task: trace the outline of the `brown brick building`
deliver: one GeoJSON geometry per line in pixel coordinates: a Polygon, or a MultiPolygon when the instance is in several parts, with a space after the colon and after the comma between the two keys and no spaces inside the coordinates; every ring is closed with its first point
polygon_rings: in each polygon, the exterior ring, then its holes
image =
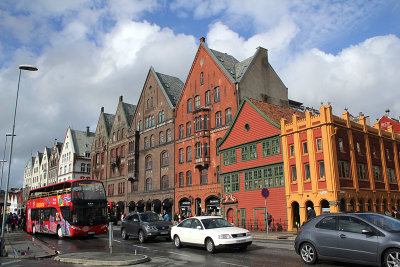
{"type": "Polygon", "coordinates": [[[151,66],[149,71],[139,99],[133,121],[128,133],[128,169],[127,173],[129,182],[128,189],[128,211],[136,210],[140,211],[147,210],[152,210],[160,214],[164,209],[171,214],[173,210],[174,190],[174,109],[183,87],[183,82],[177,78],[156,72],[151,66]]]}

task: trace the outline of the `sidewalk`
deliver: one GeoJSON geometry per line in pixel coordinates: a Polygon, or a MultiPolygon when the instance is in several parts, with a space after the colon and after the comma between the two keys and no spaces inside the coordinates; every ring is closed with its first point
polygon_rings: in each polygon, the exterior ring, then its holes
{"type": "Polygon", "coordinates": [[[258,231],[256,232],[251,232],[252,237],[255,239],[275,240],[287,240],[294,241],[297,235],[297,232],[293,231],[294,232],[269,232],[268,234],[265,232],[258,231]]]}

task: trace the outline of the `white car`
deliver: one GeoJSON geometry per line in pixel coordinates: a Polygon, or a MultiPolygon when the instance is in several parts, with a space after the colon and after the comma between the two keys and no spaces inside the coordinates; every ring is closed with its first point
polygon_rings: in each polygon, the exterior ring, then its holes
{"type": "Polygon", "coordinates": [[[234,226],[223,218],[215,216],[199,216],[186,219],[177,225],[171,228],[171,237],[176,247],[179,248],[184,244],[199,246],[205,246],[206,250],[211,253],[215,252],[217,248],[230,247],[245,249],[252,243],[252,237],[248,230],[234,226]]]}

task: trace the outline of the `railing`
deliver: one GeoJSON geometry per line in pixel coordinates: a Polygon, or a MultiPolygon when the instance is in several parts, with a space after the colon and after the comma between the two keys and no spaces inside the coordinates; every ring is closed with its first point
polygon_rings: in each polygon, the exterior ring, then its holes
{"type": "MultiPolygon", "coordinates": [[[[246,229],[250,231],[266,231],[265,226],[265,220],[240,220],[239,218],[238,223],[237,225],[235,221],[228,221],[235,224],[235,226],[241,227],[246,229]]],[[[271,232],[283,232],[287,231],[288,228],[288,224],[287,220],[277,219],[272,219],[268,230],[271,232]]]]}

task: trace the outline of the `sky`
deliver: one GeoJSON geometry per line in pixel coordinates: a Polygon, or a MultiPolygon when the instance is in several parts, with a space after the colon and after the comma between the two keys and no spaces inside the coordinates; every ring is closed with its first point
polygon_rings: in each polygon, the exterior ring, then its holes
{"type": "MultiPolygon", "coordinates": [[[[23,71],[21,75],[10,181],[10,187],[22,187],[24,167],[30,156],[43,151],[45,146],[52,147],[55,139],[62,143],[68,126],[75,130],[96,129],[101,107],[105,108],[106,113],[115,114],[119,96],[123,96],[125,102],[136,105],[150,67],[161,73],[177,77],[185,81],[199,45],[199,37],[205,37],[209,48],[230,54],[240,61],[252,56],[260,45],[268,50],[269,61],[288,89],[289,98],[318,109],[321,104],[331,104],[335,115],[341,116],[345,108],[354,116],[361,112],[370,117],[371,123],[385,114],[385,110],[389,109],[391,117],[400,118],[400,0],[323,0],[245,0],[111,0],[66,1],[56,0],[15,1],[0,1],[0,154],[1,160],[6,146],[6,161],[9,156],[10,138],[6,141],[5,133],[11,133],[12,129],[19,72],[18,66],[22,64],[35,65],[39,70],[35,72],[23,71]]],[[[3,176],[3,190],[9,170],[6,163],[3,176]]]]}

